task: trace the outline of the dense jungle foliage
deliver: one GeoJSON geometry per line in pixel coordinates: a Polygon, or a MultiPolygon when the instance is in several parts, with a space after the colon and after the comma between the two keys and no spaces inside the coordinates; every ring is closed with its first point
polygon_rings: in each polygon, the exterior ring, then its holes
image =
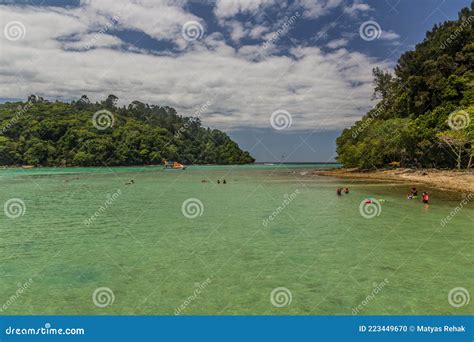
{"type": "Polygon", "coordinates": [[[255,161],[248,153],[241,150],[237,144],[221,131],[202,127],[198,114],[191,117],[181,117],[173,108],[150,105],[135,101],[125,107],[117,107],[117,97],[109,95],[107,99],[99,103],[91,103],[85,94],[80,100],[69,103],[48,101],[32,94],[26,102],[8,102],[0,105],[0,165],[71,166],[136,165],[159,164],[166,160],[174,160],[189,164],[236,164],[251,163],[255,161]]]}
{"type": "Polygon", "coordinates": [[[374,99],[379,101],[373,109],[351,127],[344,130],[337,140],[338,161],[347,167],[376,168],[392,165],[407,167],[469,168],[473,165],[474,130],[474,1],[470,8],[462,8],[457,21],[449,21],[433,28],[422,42],[416,45],[415,51],[408,51],[401,56],[393,74],[377,68],[373,70],[374,78],[374,99]]]}

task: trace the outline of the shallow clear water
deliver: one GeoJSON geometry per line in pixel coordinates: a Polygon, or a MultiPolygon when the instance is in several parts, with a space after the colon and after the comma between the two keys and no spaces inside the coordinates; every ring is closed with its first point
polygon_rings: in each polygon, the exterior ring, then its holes
{"type": "Polygon", "coordinates": [[[25,204],[24,215],[13,219],[0,214],[0,275],[0,308],[4,314],[65,314],[174,315],[177,309],[182,314],[353,314],[355,307],[358,314],[474,314],[472,303],[457,308],[449,304],[448,294],[452,288],[463,287],[474,295],[474,257],[472,248],[474,207],[470,202],[444,227],[439,223],[462,199],[460,194],[430,190],[432,199],[428,208],[418,201],[405,200],[409,184],[343,180],[310,175],[306,170],[314,170],[314,165],[258,165],[254,166],[195,166],[183,171],[165,171],[158,167],[41,169],[0,170],[1,204],[12,198],[20,198],[25,204]],[[382,199],[380,216],[365,218],[359,213],[359,203],[368,197],[382,199]],[[93,299],[94,290],[105,286],[113,292],[114,302],[105,307],[95,306],[93,299]],[[192,197],[203,202],[196,218],[187,218],[182,211],[183,202],[192,197]],[[291,295],[285,306],[277,307],[270,300],[271,292],[278,287],[285,287],[291,295]],[[336,197],[336,186],[350,186],[350,194],[336,197]],[[31,278],[31,282],[19,295],[17,289],[31,278]],[[97,216],[87,226],[84,222],[97,212],[97,216]],[[227,179],[227,184],[217,184],[216,179],[227,179]],[[135,184],[125,185],[132,178],[135,184]]]}

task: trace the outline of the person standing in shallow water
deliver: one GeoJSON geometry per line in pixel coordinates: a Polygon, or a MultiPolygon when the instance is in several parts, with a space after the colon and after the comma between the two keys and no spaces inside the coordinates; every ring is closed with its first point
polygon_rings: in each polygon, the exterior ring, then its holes
{"type": "Polygon", "coordinates": [[[336,192],[338,196],[341,196],[342,194],[342,188],[337,188],[336,192]]]}
{"type": "Polygon", "coordinates": [[[422,197],[422,202],[426,204],[428,204],[429,200],[429,196],[427,192],[423,192],[422,197]]]}
{"type": "Polygon", "coordinates": [[[346,187],[344,190],[345,195],[346,194],[349,194],[349,189],[346,187]]]}

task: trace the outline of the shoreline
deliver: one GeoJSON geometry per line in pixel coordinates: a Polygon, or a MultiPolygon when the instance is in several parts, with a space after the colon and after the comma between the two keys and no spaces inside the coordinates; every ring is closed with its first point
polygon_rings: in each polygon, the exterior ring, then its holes
{"type": "MultiPolygon", "coordinates": [[[[160,167],[158,166],[164,167],[164,164],[136,164],[132,165],[102,165],[80,166],[75,166],[71,165],[65,166],[41,166],[25,165],[21,166],[13,165],[6,165],[0,166],[0,170],[3,169],[42,169],[46,168],[51,169],[51,168],[58,169],[84,168],[114,168],[137,167],[160,167]]],[[[186,167],[191,166],[217,166],[240,165],[254,165],[252,164],[193,164],[189,165],[185,165],[186,167]]]]}
{"type": "MultiPolygon", "coordinates": [[[[53,165],[55,166],[32,165],[1,165],[0,170],[5,169],[32,169],[55,168],[59,169],[80,168],[109,167],[119,168],[124,167],[152,167],[163,166],[163,164],[135,164],[133,165],[101,165],[79,166],[69,165],[65,166],[53,165]]],[[[185,165],[186,167],[195,166],[223,166],[246,165],[264,165],[268,166],[289,165],[340,165],[339,163],[333,162],[289,162],[281,163],[277,162],[273,163],[261,162],[256,162],[254,163],[228,164],[195,164],[185,165]]]]}
{"type": "MultiPolygon", "coordinates": [[[[307,170],[308,175],[319,176],[327,176],[339,178],[346,178],[372,180],[385,181],[416,184],[425,184],[437,189],[468,193],[474,193],[474,170],[469,171],[465,170],[414,169],[403,168],[393,169],[361,170],[357,168],[341,168],[337,167],[331,168],[323,168],[319,169],[316,167],[313,171],[307,170]]],[[[85,167],[77,166],[47,166],[49,167],[13,166],[0,166],[0,170],[40,170],[44,168],[51,169],[61,169],[65,170],[73,168],[101,168],[105,166],[89,166],[85,167]]],[[[251,164],[193,164],[196,166],[218,166],[241,165],[265,165],[260,163],[253,163],[251,164]]],[[[141,167],[159,167],[163,165],[157,164],[149,165],[132,165],[110,166],[116,168],[141,167]]],[[[327,163],[317,163],[321,165],[327,163]]],[[[300,163],[292,163],[296,165],[300,163]]]]}
{"type": "Polygon", "coordinates": [[[453,170],[423,169],[396,169],[384,170],[362,171],[356,168],[353,169],[343,168],[338,169],[318,170],[312,172],[313,175],[328,176],[343,178],[365,179],[369,179],[387,181],[397,181],[405,183],[422,184],[426,184],[438,189],[455,191],[460,192],[474,193],[474,172],[463,170],[459,171],[453,170]]]}

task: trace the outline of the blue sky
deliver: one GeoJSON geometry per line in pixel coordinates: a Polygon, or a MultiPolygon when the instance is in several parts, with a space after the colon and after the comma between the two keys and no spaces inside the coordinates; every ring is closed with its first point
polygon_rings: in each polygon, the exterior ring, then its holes
{"type": "Polygon", "coordinates": [[[24,99],[32,93],[51,99],[74,100],[85,94],[93,101],[102,100],[111,92],[120,98],[120,104],[127,104],[133,100],[175,107],[181,115],[199,115],[204,125],[225,131],[260,161],[333,161],[335,154],[335,139],[343,128],[351,125],[375,104],[371,99],[372,85],[371,69],[376,66],[391,70],[402,52],[412,49],[435,23],[456,19],[458,10],[471,4],[469,0],[346,0],[227,0],[205,1],[190,0],[158,1],[145,0],[125,1],[102,0],[72,1],[49,0],[0,1],[0,20],[2,31],[0,43],[0,96],[2,100],[24,99]]]}

